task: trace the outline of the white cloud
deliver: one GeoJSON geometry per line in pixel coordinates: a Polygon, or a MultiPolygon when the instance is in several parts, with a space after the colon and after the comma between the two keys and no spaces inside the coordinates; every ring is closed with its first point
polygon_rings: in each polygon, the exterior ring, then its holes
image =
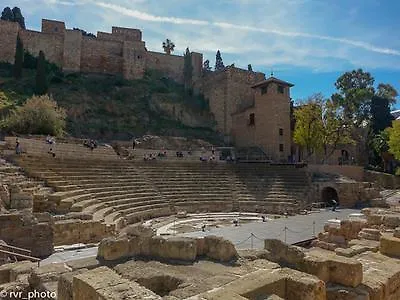
{"type": "Polygon", "coordinates": [[[157,22],[169,23],[178,24],[204,25],[209,25],[209,22],[201,20],[189,19],[185,18],[167,17],[162,17],[153,15],[143,12],[136,10],[129,9],[118,5],[101,2],[93,2],[98,6],[105,8],[110,9],[125,15],[139,19],[144,21],[157,22]]]}
{"type": "MultiPolygon", "coordinates": [[[[36,0],[43,4],[43,10],[39,9],[29,19],[45,17],[63,20],[71,27],[79,27],[91,32],[111,30],[111,25],[141,29],[148,49],[154,51],[162,51],[161,42],[167,38],[172,39],[176,45],[175,54],[181,55],[187,46],[193,51],[204,53],[204,59],[209,59],[213,66],[216,50],[220,49],[226,66],[234,62],[237,66],[246,68],[248,63],[252,64],[254,69],[304,68],[314,71],[340,71],[354,67],[383,68],[395,70],[400,63],[400,51],[396,49],[396,41],[386,39],[378,29],[366,30],[362,27],[354,26],[346,30],[325,26],[324,17],[330,17],[336,25],[341,22],[329,13],[338,7],[327,7],[325,2],[317,0],[224,0],[212,2],[212,0],[196,1],[170,0],[166,2],[147,0],[64,0],[36,0]],[[315,20],[310,5],[315,3],[324,9],[315,20]],[[64,16],[64,12],[72,5],[80,5],[75,14],[64,16]],[[351,36],[363,37],[367,42],[352,38],[351,36]],[[315,26],[323,21],[322,26],[315,26]],[[332,36],[342,34],[342,37],[332,36]]],[[[32,9],[37,6],[25,5],[32,9]]],[[[343,18],[349,18],[344,13],[343,18]]]]}
{"type": "Polygon", "coordinates": [[[365,42],[343,38],[299,32],[295,32],[273,29],[261,28],[257,27],[240,25],[222,22],[211,22],[204,20],[170,17],[163,17],[154,15],[136,10],[134,10],[124,7],[118,5],[101,2],[94,2],[96,5],[113,10],[127,16],[133,17],[143,21],[167,23],[178,24],[184,24],[206,26],[213,26],[241,30],[251,32],[256,32],[279,35],[279,36],[307,38],[335,42],[349,45],[353,47],[361,48],[365,50],[382,54],[400,56],[400,50],[378,47],[365,42]]]}

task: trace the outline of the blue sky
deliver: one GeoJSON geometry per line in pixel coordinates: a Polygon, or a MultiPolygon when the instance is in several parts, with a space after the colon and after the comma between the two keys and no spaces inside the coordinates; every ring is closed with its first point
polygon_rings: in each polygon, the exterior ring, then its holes
{"type": "MultiPolygon", "coordinates": [[[[139,28],[143,31],[143,37],[149,50],[162,51],[161,42],[169,37],[176,45],[175,54],[181,54],[187,46],[193,51],[201,52],[214,65],[216,50],[220,49],[225,65],[235,63],[236,66],[246,68],[248,64],[252,64],[254,70],[269,73],[273,70],[275,76],[296,84],[291,93],[293,99],[303,99],[314,93],[320,92],[329,97],[334,91],[334,81],[344,72],[357,68],[361,68],[372,73],[376,83],[391,83],[400,93],[400,40],[398,36],[400,1],[392,0],[215,0],[20,0],[8,1],[0,0],[1,7],[10,6],[19,6],[24,14],[27,27],[36,30],[40,30],[41,18],[65,20],[67,28],[78,27],[90,32],[104,31],[111,32],[111,26],[139,28]]],[[[400,100],[396,107],[400,108],[400,100]]]]}

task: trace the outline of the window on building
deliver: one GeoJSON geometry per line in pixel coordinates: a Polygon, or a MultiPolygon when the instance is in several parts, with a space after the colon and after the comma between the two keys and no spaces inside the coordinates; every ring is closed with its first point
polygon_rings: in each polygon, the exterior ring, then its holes
{"type": "Polygon", "coordinates": [[[279,144],[279,151],[282,152],[284,151],[284,145],[283,144],[279,144]]]}
{"type": "Polygon", "coordinates": [[[279,128],[279,135],[282,136],[283,136],[283,128],[279,128]]]}
{"type": "Polygon", "coordinates": [[[255,124],[255,115],[256,114],[252,113],[249,115],[249,126],[254,126],[255,124]]]}
{"type": "Polygon", "coordinates": [[[283,94],[284,92],[284,87],[280,85],[278,85],[278,93],[283,94]]]}
{"type": "Polygon", "coordinates": [[[266,87],[262,87],[261,89],[261,93],[262,95],[267,93],[268,88],[266,87]]]}
{"type": "Polygon", "coordinates": [[[55,32],[58,32],[58,28],[56,26],[54,29],[55,32]]]}
{"type": "Polygon", "coordinates": [[[141,59],[141,56],[139,55],[138,54],[137,59],[141,59]]]}

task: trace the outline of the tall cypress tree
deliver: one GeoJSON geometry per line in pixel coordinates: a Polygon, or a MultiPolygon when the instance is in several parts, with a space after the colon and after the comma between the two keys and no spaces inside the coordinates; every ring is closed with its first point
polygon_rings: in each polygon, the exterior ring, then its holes
{"type": "Polygon", "coordinates": [[[185,90],[190,90],[192,86],[193,73],[192,56],[189,50],[189,48],[186,48],[186,51],[184,55],[184,80],[185,90]]]}
{"type": "Polygon", "coordinates": [[[216,54],[215,69],[215,71],[219,71],[224,69],[225,67],[223,62],[222,59],[220,51],[218,50],[216,54]]]}
{"type": "Polygon", "coordinates": [[[21,40],[19,35],[18,34],[17,39],[16,48],[14,66],[14,77],[17,79],[21,78],[22,74],[23,63],[24,53],[23,45],[22,40],[21,40]]]}
{"type": "Polygon", "coordinates": [[[16,7],[15,6],[12,10],[13,16],[14,16],[14,20],[12,21],[19,23],[19,24],[22,29],[26,29],[25,24],[24,18],[21,12],[20,8],[16,7]]]}
{"type": "Polygon", "coordinates": [[[2,12],[0,19],[6,21],[12,21],[13,23],[14,19],[14,15],[10,7],[5,7],[2,12]]]}
{"type": "Polygon", "coordinates": [[[36,87],[35,91],[38,95],[42,95],[46,93],[48,88],[47,84],[46,67],[45,55],[44,55],[43,51],[40,51],[39,54],[37,66],[36,79],[36,87]]]}

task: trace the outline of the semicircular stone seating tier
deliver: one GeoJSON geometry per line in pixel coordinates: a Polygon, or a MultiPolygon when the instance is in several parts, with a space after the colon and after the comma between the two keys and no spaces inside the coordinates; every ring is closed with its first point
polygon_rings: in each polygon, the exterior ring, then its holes
{"type": "Polygon", "coordinates": [[[16,162],[22,167],[28,175],[44,180],[48,185],[57,191],[49,196],[49,201],[53,201],[57,213],[80,212],[91,214],[94,220],[102,221],[120,228],[124,225],[162,216],[172,215],[180,211],[185,211],[189,213],[240,211],[266,213],[295,213],[303,207],[308,191],[308,183],[305,169],[297,169],[292,166],[271,166],[260,164],[236,164],[193,162],[176,162],[161,161],[89,160],[46,158],[39,159],[34,157],[23,156],[16,158],[16,162]]]}

